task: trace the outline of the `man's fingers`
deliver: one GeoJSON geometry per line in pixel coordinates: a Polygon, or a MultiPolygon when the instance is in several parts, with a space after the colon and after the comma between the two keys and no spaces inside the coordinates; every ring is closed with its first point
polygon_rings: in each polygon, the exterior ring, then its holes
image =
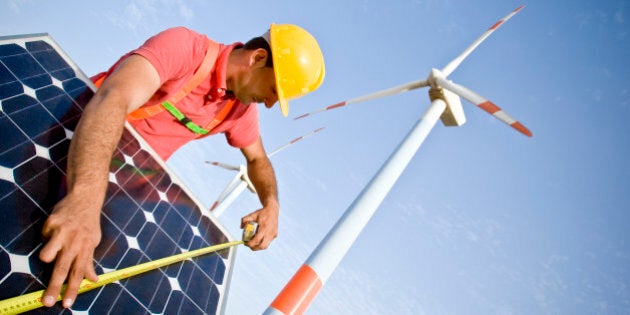
{"type": "MultiPolygon", "coordinates": [[[[78,249],[59,250],[51,259],[56,259],[52,275],[42,301],[44,305],[49,307],[54,305],[61,291],[63,284],[67,279],[67,284],[62,301],[63,308],[70,308],[76,299],[78,289],[85,275],[89,277],[91,281],[97,281],[98,277],[94,269],[93,260],[93,248],[84,243],[84,248],[78,249]]],[[[43,250],[40,254],[40,259],[48,258],[48,253],[43,250]]]]}
{"type": "Polygon", "coordinates": [[[263,240],[260,241],[256,239],[252,239],[246,244],[249,248],[255,251],[259,250],[263,250],[267,248],[269,244],[263,240]]]}
{"type": "Polygon", "coordinates": [[[52,221],[52,216],[49,216],[47,220],[45,221],[43,226],[42,229],[42,236],[45,238],[49,238],[51,237],[54,230],[54,224],[52,221]]]}
{"type": "Polygon", "coordinates": [[[258,216],[255,214],[249,214],[241,219],[241,229],[245,228],[246,225],[250,222],[258,222],[258,216]]]}
{"type": "Polygon", "coordinates": [[[268,248],[270,244],[270,241],[266,240],[268,239],[263,238],[259,244],[258,247],[259,250],[264,250],[268,248]]]}
{"type": "Polygon", "coordinates": [[[68,283],[63,297],[62,304],[64,308],[70,308],[76,299],[80,285],[86,274],[94,275],[96,277],[93,265],[93,249],[88,245],[84,243],[83,247],[76,258],[68,276],[68,283]]]}
{"type": "Polygon", "coordinates": [[[98,276],[96,272],[94,267],[93,256],[94,251],[92,249],[88,258],[86,262],[86,272],[85,277],[89,280],[93,282],[97,282],[98,280],[98,276]]]}
{"type": "Polygon", "coordinates": [[[270,244],[273,239],[273,237],[269,237],[265,232],[259,229],[258,231],[252,239],[245,244],[253,250],[263,250],[268,248],[270,244]]]}
{"type": "Polygon", "coordinates": [[[70,271],[70,273],[68,276],[68,280],[67,284],[66,289],[62,298],[62,306],[65,308],[70,308],[76,298],[78,289],[83,278],[83,272],[82,268],[76,268],[77,266],[70,271]]]}
{"type": "Polygon", "coordinates": [[[52,262],[60,251],[61,250],[61,246],[60,242],[55,239],[51,239],[51,240],[47,242],[40,252],[39,257],[41,261],[48,263],[52,262]]]}
{"type": "Polygon", "coordinates": [[[51,278],[48,287],[44,293],[44,297],[42,301],[45,306],[49,307],[54,305],[63,285],[64,281],[68,275],[68,273],[72,264],[72,259],[62,254],[57,257],[51,278]]]}
{"type": "Polygon", "coordinates": [[[62,255],[62,244],[58,237],[51,237],[52,231],[47,221],[42,231],[42,235],[46,238],[50,238],[40,252],[39,257],[43,262],[49,263],[55,260],[59,256],[55,263],[52,275],[47,288],[44,293],[42,303],[47,307],[53,306],[56,302],[64,281],[65,280],[72,262],[72,259],[62,255]]]}
{"type": "Polygon", "coordinates": [[[68,280],[64,295],[62,299],[62,304],[64,308],[70,308],[76,299],[78,290],[82,280],[85,273],[85,265],[83,260],[76,259],[73,267],[68,275],[68,280]]]}
{"type": "Polygon", "coordinates": [[[54,234],[54,229],[53,231],[52,224],[47,221],[42,229],[42,234],[44,238],[48,240],[45,245],[41,250],[39,256],[41,261],[48,263],[52,262],[58,254],[62,249],[63,243],[62,245],[63,240],[59,236],[59,234],[54,234]]]}

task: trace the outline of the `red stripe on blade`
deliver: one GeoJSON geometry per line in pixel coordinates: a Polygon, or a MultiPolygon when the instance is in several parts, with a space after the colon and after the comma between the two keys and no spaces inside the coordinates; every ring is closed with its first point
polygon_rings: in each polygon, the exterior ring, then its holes
{"type": "Polygon", "coordinates": [[[476,105],[485,111],[491,114],[493,114],[501,110],[500,108],[489,101],[487,101],[476,105]]]}
{"type": "Polygon", "coordinates": [[[504,20],[500,20],[502,21],[499,21],[489,28],[489,30],[493,30],[501,26],[504,22],[504,20]]]}
{"type": "Polygon", "coordinates": [[[328,110],[344,106],[346,105],[346,104],[345,100],[344,102],[341,102],[327,107],[326,110],[328,110]]]}
{"type": "Polygon", "coordinates": [[[531,131],[519,122],[514,122],[516,123],[511,124],[512,127],[523,134],[529,137],[532,137],[533,135],[531,131]]]}

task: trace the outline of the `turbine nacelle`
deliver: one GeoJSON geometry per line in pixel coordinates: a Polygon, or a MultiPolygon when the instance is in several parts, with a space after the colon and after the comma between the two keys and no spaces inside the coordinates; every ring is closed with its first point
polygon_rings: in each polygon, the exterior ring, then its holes
{"type": "Polygon", "coordinates": [[[435,77],[442,77],[443,75],[438,69],[432,69],[427,81],[431,87],[429,94],[431,101],[438,99],[442,99],[446,104],[446,108],[440,117],[442,123],[446,126],[460,126],[464,124],[466,120],[460,97],[456,94],[447,89],[440,87],[435,81],[435,77]]]}

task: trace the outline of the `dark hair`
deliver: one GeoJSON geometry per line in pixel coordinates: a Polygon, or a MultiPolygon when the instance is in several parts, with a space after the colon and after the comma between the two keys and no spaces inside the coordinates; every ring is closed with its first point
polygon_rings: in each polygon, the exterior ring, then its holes
{"type": "Polygon", "coordinates": [[[265,49],[267,51],[268,55],[267,61],[265,66],[269,67],[273,67],[273,61],[271,49],[269,43],[262,37],[256,37],[251,39],[247,42],[245,44],[242,48],[246,50],[255,50],[261,48],[265,49]]]}

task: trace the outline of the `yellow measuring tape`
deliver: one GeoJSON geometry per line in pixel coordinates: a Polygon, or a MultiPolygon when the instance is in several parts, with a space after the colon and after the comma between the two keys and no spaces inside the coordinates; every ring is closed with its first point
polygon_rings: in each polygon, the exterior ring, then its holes
{"type": "MultiPolygon", "coordinates": [[[[215,245],[171,256],[110,272],[100,275],[97,282],[92,282],[86,279],[82,281],[77,292],[80,294],[116,281],[122,280],[134,276],[181,261],[242,244],[251,239],[255,233],[256,228],[254,224],[248,223],[243,232],[243,240],[229,242],[215,245]]],[[[42,297],[45,290],[41,290],[0,301],[0,314],[17,314],[38,308],[44,306],[42,302],[42,297]]],[[[62,298],[62,293],[56,298],[59,302],[62,298]]],[[[63,294],[66,286],[64,285],[61,291],[63,294]]]]}

